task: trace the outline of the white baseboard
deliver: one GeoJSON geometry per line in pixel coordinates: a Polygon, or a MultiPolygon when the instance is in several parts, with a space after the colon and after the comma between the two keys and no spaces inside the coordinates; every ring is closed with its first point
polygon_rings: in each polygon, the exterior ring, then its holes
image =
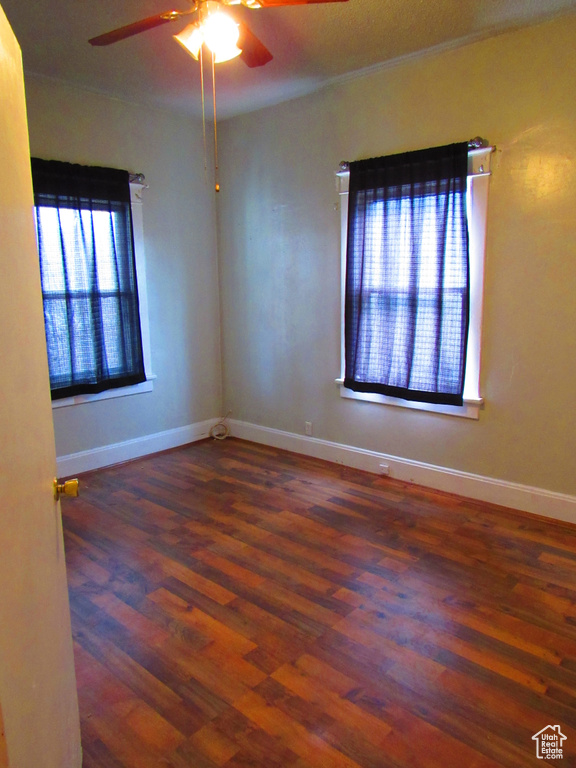
{"type": "MultiPolygon", "coordinates": [[[[576,524],[576,497],[543,489],[460,471],[306,436],[230,419],[231,434],[236,437],[378,474],[382,463],[388,464],[390,477],[431,488],[576,524]]],[[[120,463],[153,453],[177,447],[206,438],[212,426],[219,420],[214,419],[89,450],[57,457],[58,476],[65,477],[120,463]]]]}
{"type": "Polygon", "coordinates": [[[389,465],[391,477],[404,481],[416,483],[427,487],[572,523],[576,523],[576,497],[539,488],[473,474],[376,452],[234,420],[230,420],[231,434],[240,438],[378,474],[382,463],[389,465]]]}
{"type": "Polygon", "coordinates": [[[63,456],[57,458],[58,475],[64,477],[120,463],[153,453],[181,446],[208,437],[211,428],[218,420],[218,416],[213,419],[129,440],[114,444],[63,456]]]}

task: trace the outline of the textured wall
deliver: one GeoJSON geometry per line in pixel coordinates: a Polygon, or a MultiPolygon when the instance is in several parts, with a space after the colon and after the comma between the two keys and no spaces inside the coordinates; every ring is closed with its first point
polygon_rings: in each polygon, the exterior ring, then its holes
{"type": "Polygon", "coordinates": [[[576,63],[576,16],[570,17],[417,60],[329,87],[317,94],[227,121],[220,129],[222,190],[219,211],[219,241],[223,316],[224,410],[233,409],[233,418],[303,434],[305,419],[313,422],[316,437],[451,468],[572,494],[576,493],[574,391],[576,347],[576,104],[572,97],[576,63]],[[482,392],[487,402],[479,422],[342,399],[333,381],[340,371],[340,291],[339,214],[333,174],[340,162],[464,140],[482,134],[497,146],[490,189],[484,314],[482,392]]]}
{"type": "Polygon", "coordinates": [[[59,456],[187,425],[218,416],[221,403],[219,324],[214,198],[212,187],[204,178],[201,124],[187,118],[152,110],[59,85],[51,80],[26,76],[26,86],[32,155],[66,161],[123,168],[144,173],[150,188],[144,191],[143,215],[148,297],[150,312],[152,370],[157,376],[152,392],[54,410],[57,451],[59,456]]]}

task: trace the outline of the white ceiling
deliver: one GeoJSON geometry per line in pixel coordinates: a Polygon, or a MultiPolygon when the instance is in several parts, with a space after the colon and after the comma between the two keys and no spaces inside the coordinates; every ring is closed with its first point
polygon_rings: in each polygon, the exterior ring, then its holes
{"type": "MultiPolygon", "coordinates": [[[[313,91],[333,79],[421,51],[485,37],[576,9],[576,0],[398,0],[351,0],[343,2],[259,9],[233,8],[238,18],[244,20],[274,55],[274,60],[262,68],[250,69],[238,59],[217,66],[218,117],[225,118],[313,91]]],[[[106,47],[91,47],[88,39],[137,20],[171,9],[186,10],[186,0],[94,0],[0,0],[22,48],[25,71],[53,78],[136,103],[179,110],[191,114],[200,114],[199,65],[171,38],[187,24],[185,18],[106,47]]]]}

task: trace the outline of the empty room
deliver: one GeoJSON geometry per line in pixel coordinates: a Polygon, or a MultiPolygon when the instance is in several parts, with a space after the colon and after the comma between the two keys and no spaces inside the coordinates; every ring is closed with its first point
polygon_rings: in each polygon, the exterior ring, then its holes
{"type": "Polygon", "coordinates": [[[576,765],[576,98],[576,0],[438,0],[199,0],[169,8],[157,0],[75,2],[0,0],[1,183],[0,188],[0,480],[0,768],[515,768],[542,764],[576,765]]]}

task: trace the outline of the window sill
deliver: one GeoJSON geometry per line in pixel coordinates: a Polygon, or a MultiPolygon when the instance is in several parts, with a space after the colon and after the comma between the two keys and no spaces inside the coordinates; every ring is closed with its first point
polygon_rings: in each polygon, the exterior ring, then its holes
{"type": "Polygon", "coordinates": [[[153,381],[157,377],[154,375],[149,375],[146,381],[135,385],[105,391],[100,393],[79,395],[73,397],[52,401],[52,409],[56,409],[98,401],[149,392],[153,391],[153,381]]]}
{"type": "Polygon", "coordinates": [[[482,398],[465,398],[463,406],[440,405],[436,404],[410,401],[386,396],[374,393],[368,393],[356,392],[345,387],[344,388],[343,379],[339,378],[335,382],[339,388],[341,397],[356,400],[435,413],[469,419],[478,420],[480,410],[484,402],[482,398]]]}

